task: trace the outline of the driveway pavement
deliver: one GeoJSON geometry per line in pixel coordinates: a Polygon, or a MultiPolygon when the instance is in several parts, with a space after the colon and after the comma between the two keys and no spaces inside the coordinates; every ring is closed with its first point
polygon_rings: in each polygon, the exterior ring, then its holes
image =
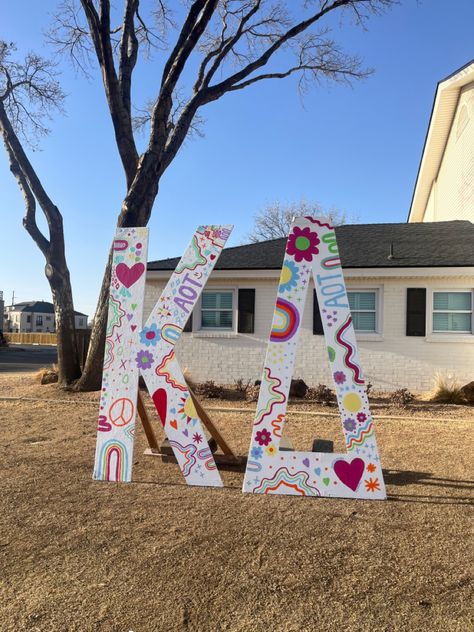
{"type": "Polygon", "coordinates": [[[57,351],[56,346],[47,345],[12,344],[8,347],[0,347],[0,374],[5,373],[16,373],[31,372],[35,371],[41,367],[49,366],[57,361],[57,351]]]}

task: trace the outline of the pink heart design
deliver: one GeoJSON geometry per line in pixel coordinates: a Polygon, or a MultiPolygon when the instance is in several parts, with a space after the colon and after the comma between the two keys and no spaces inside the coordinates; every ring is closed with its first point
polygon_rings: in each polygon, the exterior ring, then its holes
{"type": "Polygon", "coordinates": [[[362,477],[364,471],[365,465],[364,461],[360,458],[355,458],[350,463],[344,460],[339,460],[334,463],[334,472],[342,483],[349,487],[352,491],[356,491],[362,477]]]}
{"type": "Polygon", "coordinates": [[[130,288],[142,275],[145,270],[145,267],[143,263],[136,263],[130,269],[126,263],[119,263],[116,268],[116,273],[117,277],[126,288],[130,288]]]}
{"type": "Polygon", "coordinates": [[[131,330],[134,331],[136,330],[137,326],[138,325],[131,325],[131,330]]]}

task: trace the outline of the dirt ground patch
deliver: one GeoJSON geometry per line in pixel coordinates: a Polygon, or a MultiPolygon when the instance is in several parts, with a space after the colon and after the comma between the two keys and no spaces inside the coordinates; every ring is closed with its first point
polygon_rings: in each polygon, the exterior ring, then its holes
{"type": "MultiPolygon", "coordinates": [[[[37,386],[28,375],[20,379],[0,377],[0,397],[28,397],[44,401],[0,400],[3,490],[0,503],[1,631],[129,631],[138,632],[182,630],[203,631],[328,631],[469,630],[474,628],[473,484],[472,469],[474,410],[467,407],[446,407],[397,413],[413,419],[379,419],[377,435],[390,500],[378,502],[248,495],[240,492],[243,474],[223,472],[224,489],[188,489],[176,466],[142,454],[146,445],[142,430],[138,430],[132,485],[91,481],[94,454],[97,394],[63,393],[55,385],[37,386]],[[420,415],[450,418],[450,422],[420,420],[420,415]]],[[[297,449],[308,449],[314,437],[334,438],[336,450],[342,447],[338,421],[333,417],[308,418],[295,411],[286,426],[297,449]]],[[[225,412],[212,415],[240,455],[247,452],[253,414],[225,412]]],[[[377,409],[374,416],[394,413],[388,409],[377,409]]],[[[334,414],[335,409],[311,408],[334,414]]]]}

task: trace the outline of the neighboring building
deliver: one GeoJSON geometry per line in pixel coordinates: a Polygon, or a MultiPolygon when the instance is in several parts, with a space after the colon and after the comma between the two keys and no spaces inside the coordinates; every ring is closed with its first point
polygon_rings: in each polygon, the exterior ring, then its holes
{"type": "MultiPolygon", "coordinates": [[[[467,221],[425,223],[353,225],[337,227],[336,232],[365,378],[378,389],[391,390],[405,387],[415,392],[431,388],[434,373],[439,372],[454,376],[464,383],[473,380],[474,360],[473,308],[474,272],[474,224],[467,221]]],[[[199,302],[177,346],[177,353],[182,367],[188,367],[195,380],[231,383],[242,377],[245,381],[260,379],[269,335],[286,239],[276,240],[224,249],[199,302]]],[[[311,387],[321,383],[332,384],[314,290],[311,285],[302,319],[294,377],[302,377],[311,387]]],[[[150,313],[179,258],[150,262],[148,266],[145,301],[145,318],[150,313]]]]}
{"type": "Polygon", "coordinates": [[[436,92],[408,218],[408,222],[426,222],[462,219],[474,221],[474,60],[439,83],[436,92]]]}
{"type": "MultiPolygon", "coordinates": [[[[33,332],[40,333],[55,332],[55,326],[54,307],[52,303],[41,301],[31,301],[18,303],[6,307],[5,312],[4,332],[22,333],[33,332]]],[[[87,315],[76,311],[75,310],[75,323],[76,329],[87,329],[87,315]]]]}

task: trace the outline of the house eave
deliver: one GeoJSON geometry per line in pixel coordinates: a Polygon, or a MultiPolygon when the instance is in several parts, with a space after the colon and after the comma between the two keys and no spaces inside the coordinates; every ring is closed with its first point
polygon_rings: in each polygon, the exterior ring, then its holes
{"type": "MultiPolygon", "coordinates": [[[[380,279],[387,278],[424,278],[428,277],[439,278],[466,278],[472,281],[474,278],[474,266],[443,266],[441,267],[407,267],[385,268],[344,268],[344,277],[349,279],[352,278],[375,278],[380,279]]],[[[276,269],[242,269],[214,270],[211,275],[210,280],[235,279],[278,279],[280,275],[280,268],[276,269]]],[[[171,275],[173,271],[169,270],[148,270],[147,275],[147,281],[167,281],[171,275]]]]}
{"type": "Polygon", "coordinates": [[[437,178],[459,99],[462,89],[474,82],[474,60],[472,60],[462,68],[438,83],[422,153],[407,222],[422,222],[433,181],[437,178]]]}

